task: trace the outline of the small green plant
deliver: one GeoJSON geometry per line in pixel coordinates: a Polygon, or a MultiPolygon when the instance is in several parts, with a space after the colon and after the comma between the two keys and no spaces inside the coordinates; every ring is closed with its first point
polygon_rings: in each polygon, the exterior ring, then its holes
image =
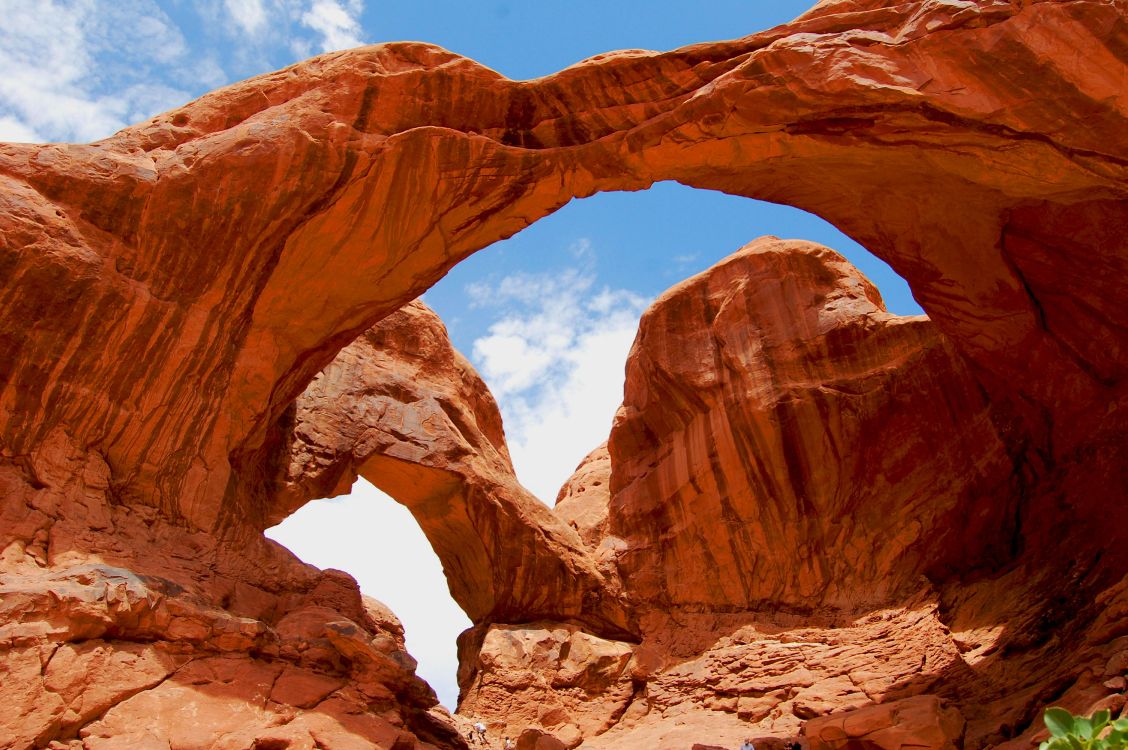
{"type": "Polygon", "coordinates": [[[1044,713],[1044,723],[1051,733],[1050,739],[1040,744],[1039,750],[1125,750],[1128,746],[1128,719],[1120,719],[1110,722],[1110,713],[1106,710],[1097,711],[1090,717],[1073,716],[1068,710],[1057,707],[1051,707],[1044,713]]]}

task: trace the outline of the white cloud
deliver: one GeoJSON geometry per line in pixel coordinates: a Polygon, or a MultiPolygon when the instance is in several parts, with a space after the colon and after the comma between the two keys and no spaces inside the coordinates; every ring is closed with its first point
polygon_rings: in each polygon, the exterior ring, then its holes
{"type": "Polygon", "coordinates": [[[595,276],[572,270],[554,274],[514,274],[495,284],[478,283],[466,288],[473,306],[497,305],[502,315],[473,346],[472,358],[498,401],[518,478],[530,491],[549,504],[583,457],[608,437],[614,413],[622,399],[625,361],[647,300],[627,290],[593,289],[595,276]]]}
{"type": "Polygon", "coordinates": [[[34,3],[0,0],[0,107],[0,118],[5,123],[4,132],[21,139],[88,141],[103,138],[128,125],[186,101],[191,95],[169,82],[160,82],[153,69],[159,66],[175,66],[188,54],[184,37],[151,0],[46,0],[34,3]]]}
{"type": "Polygon", "coordinates": [[[301,23],[321,35],[321,52],[327,52],[350,48],[362,45],[361,30],[358,18],[363,10],[363,3],[359,0],[336,0],[313,0],[308,10],[301,15],[301,23]]]}
{"type": "Polygon", "coordinates": [[[418,661],[417,673],[433,687],[444,705],[453,710],[457,700],[457,636],[472,624],[451,598],[440,563],[410,512],[361,478],[350,495],[329,501],[313,501],[265,533],[311,565],[348,571],[358,582],[362,592],[387,604],[404,623],[408,652],[418,661]]]}
{"type": "Polygon", "coordinates": [[[214,55],[209,54],[195,61],[190,68],[189,74],[206,89],[215,89],[228,83],[228,77],[222,66],[214,55]]]}
{"type": "Polygon", "coordinates": [[[576,260],[583,261],[588,261],[594,259],[594,251],[590,239],[586,238],[580,238],[571,244],[568,249],[569,254],[573,256],[576,260]]]}
{"type": "Polygon", "coordinates": [[[468,284],[465,290],[470,299],[470,308],[496,307],[502,304],[515,302],[530,305],[557,294],[562,290],[567,290],[575,294],[583,294],[594,282],[594,277],[575,269],[568,269],[556,274],[532,274],[518,272],[505,277],[499,283],[479,282],[468,284]]]}
{"type": "Polygon", "coordinates": [[[267,12],[261,0],[224,0],[224,5],[232,19],[243,32],[250,35],[255,35],[264,29],[267,22],[267,12]]]}
{"type": "Polygon", "coordinates": [[[167,14],[158,0],[0,0],[0,138],[24,141],[91,141],[104,138],[127,126],[183,104],[206,91],[230,82],[228,70],[241,77],[267,72],[318,52],[363,45],[363,0],[214,0],[170,5],[167,14]],[[184,26],[192,32],[187,38],[169,12],[177,18],[194,13],[200,27],[184,26]]]}
{"type": "Polygon", "coordinates": [[[0,116],[0,142],[38,143],[45,140],[39,133],[25,124],[10,115],[0,116]]]}

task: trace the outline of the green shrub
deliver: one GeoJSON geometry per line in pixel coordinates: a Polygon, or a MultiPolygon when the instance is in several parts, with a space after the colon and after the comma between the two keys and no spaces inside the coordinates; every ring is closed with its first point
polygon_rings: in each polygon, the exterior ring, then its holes
{"type": "Polygon", "coordinates": [[[1051,707],[1044,713],[1044,723],[1051,733],[1050,739],[1040,744],[1039,750],[1123,750],[1128,747],[1128,719],[1120,719],[1110,722],[1110,713],[1106,710],[1097,711],[1089,718],[1073,715],[1067,710],[1057,707],[1051,707]]]}

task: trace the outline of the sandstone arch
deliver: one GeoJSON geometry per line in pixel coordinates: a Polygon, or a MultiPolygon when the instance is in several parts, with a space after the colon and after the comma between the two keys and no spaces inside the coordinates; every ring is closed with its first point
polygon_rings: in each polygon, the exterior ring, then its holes
{"type": "Polygon", "coordinates": [[[299,397],[279,462],[287,467],[274,508],[278,520],[309,499],[347,492],[359,473],[410,509],[442,562],[453,596],[475,624],[542,620],[575,621],[605,636],[633,639],[635,627],[613,572],[601,570],[576,533],[519,484],[512,468],[497,407],[485,384],[465,359],[454,350],[438,317],[420,302],[413,302],[393,313],[344,349],[299,397]]]}
{"type": "MultiPolygon", "coordinates": [[[[922,2],[889,9],[860,2],[823,4],[792,24],[740,40],[666,53],[608,55],[534,82],[511,82],[469,61],[425,45],[389,45],[330,55],[233,86],[93,146],[4,147],[0,160],[13,230],[5,235],[12,283],[9,320],[24,319],[64,279],[70,295],[31,329],[7,329],[10,353],[2,404],[11,418],[4,438],[10,453],[22,454],[61,423],[84,445],[97,444],[145,500],[207,529],[230,522],[230,515],[263,515],[231,488],[228,462],[258,449],[272,420],[346,341],[423,290],[456,260],[580,195],[603,189],[640,189],[658,178],[793,204],[827,218],[882,257],[907,279],[922,305],[1033,432],[1115,397],[1125,363],[1110,338],[1121,323],[1116,305],[1081,310],[1085,332],[1073,331],[1044,299],[1046,278],[1089,280],[1075,265],[1073,246],[1054,239],[1064,227],[1114,277],[1123,254],[1090,249],[1113,242],[1124,212],[1123,113],[1113,49],[1125,21],[1112,5],[1082,0],[1064,3],[937,5],[922,2]],[[1032,108],[1015,84],[1036,69],[1044,92],[1032,108]],[[1087,46],[1088,56],[1069,55],[1047,37],[1047,28],[1087,46]],[[988,67],[977,62],[998,47],[1012,52],[988,67]],[[186,363],[172,377],[161,366],[170,355],[186,363]],[[1026,373],[1021,386],[1004,387],[1015,371],[1026,373]]],[[[1045,433],[1034,438],[1043,450],[1067,450],[1080,437],[1065,430],[1049,449],[1045,433]]]]}
{"type": "MultiPolygon", "coordinates": [[[[856,238],[901,273],[995,410],[995,423],[1014,462],[1025,550],[1044,594],[1065,579],[1078,586],[1072,599],[1027,613],[1033,631],[1069,621],[1068,608],[1119,600],[1112,587],[1125,570],[1125,331],[1123,226],[1128,222],[1122,8],[1099,0],[882,3],[840,0],[821,3],[795,22],[751,37],[663,53],[610,53],[536,81],[516,82],[437,48],[416,44],[387,45],[328,55],[224,89],[95,145],[0,146],[0,484],[0,542],[22,613],[4,639],[15,684],[39,685],[59,644],[83,638],[133,643],[182,636],[215,659],[234,652],[329,673],[346,685],[322,715],[340,724],[355,706],[397,700],[415,736],[446,737],[425,715],[428,700],[395,642],[395,627],[342,580],[309,570],[260,539],[259,530],[299,499],[275,492],[286,450],[278,429],[298,395],[350,340],[413,298],[465,256],[578,197],[601,190],[639,189],[662,179],[785,203],[816,212],[856,238]],[[57,627],[41,626],[60,591],[68,614],[57,627]],[[1070,558],[1063,563],[1051,550],[1068,537],[1070,558]]],[[[527,548],[543,570],[579,575],[556,586],[569,611],[541,609],[490,571],[491,594],[472,606],[484,618],[533,612],[572,617],[594,628],[632,628],[615,601],[587,602],[603,575],[564,528],[527,548]]],[[[31,689],[19,698],[48,712],[32,739],[75,732],[100,704],[69,714],[31,689]]],[[[156,680],[174,684],[182,664],[157,660],[151,673],[103,698],[111,704],[156,680]]],[[[94,676],[102,659],[96,643],[73,658],[94,676]]],[[[1093,616],[1075,627],[1114,635],[1116,624],[1093,616]]],[[[375,729],[392,745],[398,729],[387,722],[375,729]]],[[[265,684],[270,671],[232,678],[265,684]]]]}

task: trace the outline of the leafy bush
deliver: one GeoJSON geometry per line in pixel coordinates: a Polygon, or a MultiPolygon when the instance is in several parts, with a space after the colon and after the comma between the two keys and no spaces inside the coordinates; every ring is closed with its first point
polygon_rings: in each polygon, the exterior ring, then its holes
{"type": "Polygon", "coordinates": [[[1044,713],[1044,723],[1051,733],[1050,739],[1040,744],[1039,750],[1123,750],[1128,747],[1128,719],[1120,719],[1110,722],[1110,713],[1106,710],[1097,711],[1089,718],[1073,715],[1067,710],[1057,707],[1051,707],[1044,713]]]}

